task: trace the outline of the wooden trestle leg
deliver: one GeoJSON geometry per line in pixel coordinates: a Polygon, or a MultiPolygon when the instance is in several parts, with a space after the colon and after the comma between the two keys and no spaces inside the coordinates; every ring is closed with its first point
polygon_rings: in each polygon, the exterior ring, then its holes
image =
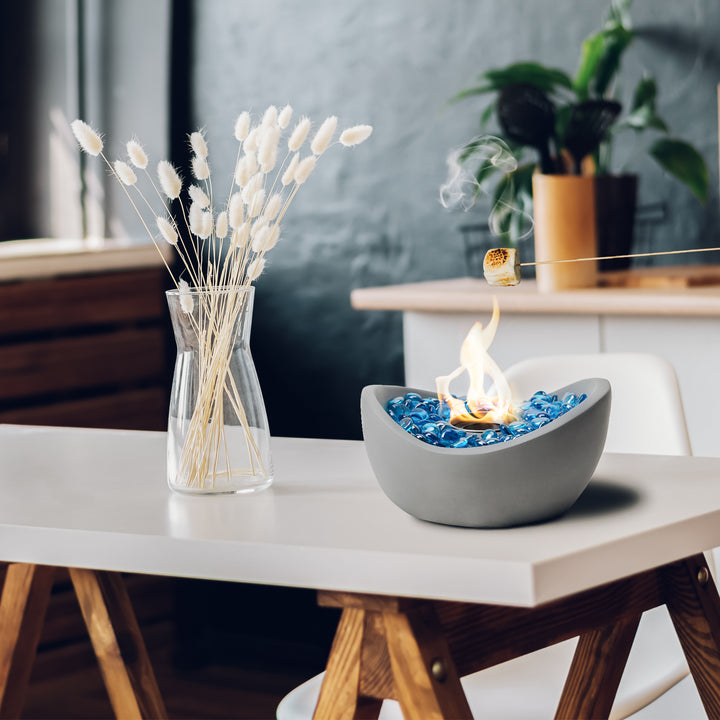
{"type": "Polygon", "coordinates": [[[557,720],[568,718],[606,718],[610,713],[642,613],[661,604],[667,606],[709,719],[720,717],[720,598],[701,554],[533,608],[518,608],[320,591],[319,604],[344,609],[332,649],[314,718],[320,720],[377,717],[383,698],[398,700],[406,720],[433,718],[450,720],[472,717],[458,678],[575,636],[580,638],[555,716],[557,720]]]}
{"type": "MultiPolygon", "coordinates": [[[[115,714],[119,718],[166,718],[166,712],[127,592],[119,574],[89,570],[70,569],[70,575],[115,714]]],[[[11,563],[0,567],[0,581],[4,578],[0,600],[0,718],[20,718],[55,576],[56,568],[22,563],[11,563]]]]}

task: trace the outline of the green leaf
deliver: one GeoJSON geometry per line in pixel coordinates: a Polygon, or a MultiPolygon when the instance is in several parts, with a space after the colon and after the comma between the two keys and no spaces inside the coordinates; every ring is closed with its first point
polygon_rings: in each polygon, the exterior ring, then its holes
{"type": "Polygon", "coordinates": [[[606,20],[606,28],[610,29],[619,26],[627,29],[631,28],[630,8],[632,4],[632,0],[613,0],[608,12],[608,16],[606,20]]]}
{"type": "Polygon", "coordinates": [[[591,80],[596,74],[598,65],[605,49],[605,37],[603,32],[588,37],[582,44],[581,49],[581,57],[576,75],[573,83],[574,89],[577,94],[580,101],[588,99],[589,88],[591,80]]]}
{"type": "Polygon", "coordinates": [[[597,65],[595,77],[593,83],[593,92],[598,97],[603,98],[619,70],[623,54],[634,38],[633,32],[620,25],[612,29],[604,31],[605,48],[597,65]]]}
{"type": "Polygon", "coordinates": [[[631,110],[635,110],[645,106],[655,109],[656,105],[657,89],[656,81],[652,77],[645,75],[639,82],[635,89],[631,106],[631,110]]]}
{"type": "Polygon", "coordinates": [[[636,131],[640,132],[648,129],[652,129],[667,133],[669,129],[664,120],[656,113],[654,109],[647,106],[641,106],[630,113],[618,123],[618,127],[629,127],[636,131]]]}
{"type": "Polygon", "coordinates": [[[486,82],[488,86],[495,90],[500,90],[509,84],[520,83],[529,83],[537,86],[547,92],[552,92],[558,88],[572,89],[573,85],[571,79],[563,70],[546,67],[536,62],[517,62],[505,68],[489,70],[479,76],[479,79],[486,82]]]}
{"type": "Polygon", "coordinates": [[[689,187],[702,203],[706,202],[708,190],[708,171],[704,159],[694,147],[683,141],[671,138],[660,138],[649,149],[649,154],[659,163],[662,168],[689,187]]]}
{"type": "Polygon", "coordinates": [[[491,102],[485,109],[481,115],[480,120],[480,126],[481,130],[484,130],[491,117],[495,110],[496,104],[491,102]]]}

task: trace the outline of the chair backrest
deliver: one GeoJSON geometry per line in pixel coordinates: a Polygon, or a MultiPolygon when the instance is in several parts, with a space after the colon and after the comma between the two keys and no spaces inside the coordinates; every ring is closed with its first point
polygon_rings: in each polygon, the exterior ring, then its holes
{"type": "Polygon", "coordinates": [[[632,353],[600,353],[596,354],[574,354],[539,357],[521,361],[504,371],[516,400],[527,399],[537,390],[552,391],[577,380],[593,377],[608,378],[612,388],[612,401],[609,427],[605,450],[609,452],[623,452],[676,455],[691,455],[691,449],[677,376],[671,364],[662,358],[650,354],[632,353]]]}

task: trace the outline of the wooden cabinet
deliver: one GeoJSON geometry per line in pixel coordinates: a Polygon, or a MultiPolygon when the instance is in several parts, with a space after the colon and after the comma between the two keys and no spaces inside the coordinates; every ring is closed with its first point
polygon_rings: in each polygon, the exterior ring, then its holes
{"type": "Polygon", "coordinates": [[[11,423],[158,430],[166,429],[171,342],[165,295],[167,273],[163,267],[102,273],[0,282],[0,422],[11,423]]]}

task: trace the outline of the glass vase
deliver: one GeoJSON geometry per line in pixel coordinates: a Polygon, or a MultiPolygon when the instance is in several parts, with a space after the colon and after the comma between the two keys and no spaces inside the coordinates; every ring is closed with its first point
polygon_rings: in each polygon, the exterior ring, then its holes
{"type": "Polygon", "coordinates": [[[254,294],[254,287],[212,288],[173,290],[166,292],[177,348],[177,353],[169,409],[167,459],[167,477],[170,488],[183,493],[200,494],[253,492],[270,486],[273,478],[269,428],[263,398],[249,346],[254,294]]]}

